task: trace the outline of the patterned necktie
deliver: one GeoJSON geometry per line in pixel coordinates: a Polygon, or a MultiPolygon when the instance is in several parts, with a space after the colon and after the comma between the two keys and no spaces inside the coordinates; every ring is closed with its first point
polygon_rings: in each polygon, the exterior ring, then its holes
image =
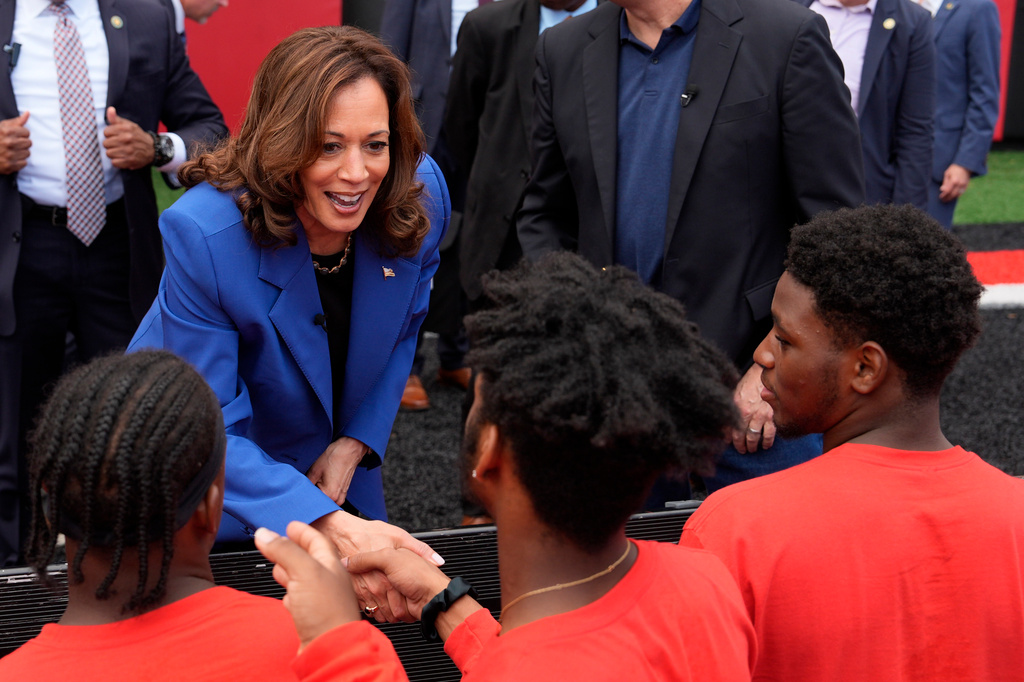
{"type": "Polygon", "coordinates": [[[59,91],[59,101],[64,140],[67,180],[67,227],[87,247],[96,237],[106,222],[106,212],[103,173],[97,128],[94,116],[94,102],[82,42],[75,25],[70,19],[70,10],[64,3],[53,3],[47,9],[58,16],[53,39],[59,91]]]}

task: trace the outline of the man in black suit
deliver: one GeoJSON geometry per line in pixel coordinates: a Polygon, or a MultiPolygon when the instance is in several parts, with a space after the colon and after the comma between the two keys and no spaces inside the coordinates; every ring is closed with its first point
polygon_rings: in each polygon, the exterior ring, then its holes
{"type": "Polygon", "coordinates": [[[198,144],[213,143],[227,132],[223,118],[188,63],[169,12],[159,0],[68,0],[51,4],[45,0],[0,0],[0,42],[10,47],[0,81],[0,373],[0,565],[17,559],[18,513],[19,445],[47,386],[60,376],[68,331],[74,334],[80,361],[125,345],[155,296],[163,261],[151,167],[172,172],[198,144]],[[63,140],[60,55],[54,50],[59,21],[73,26],[84,54],[91,107],[84,119],[94,119],[100,146],[96,183],[84,196],[93,196],[102,208],[98,232],[92,239],[76,236],[74,208],[69,214],[69,175],[81,172],[64,163],[70,149],[63,140]],[[160,121],[171,134],[156,135],[160,121]]]}
{"type": "MultiPolygon", "coordinates": [[[[516,223],[523,251],[531,260],[552,249],[575,249],[597,265],[624,264],[638,271],[646,282],[682,301],[691,319],[745,371],[736,395],[744,423],[732,441],[740,454],[770,446],[775,438],[770,409],[760,398],[760,367],[751,364],[751,352],[770,327],[770,301],[780,273],[790,228],[820,211],[859,204],[864,200],[863,168],[857,124],[823,18],[788,0],[618,0],[542,34],[538,45],[532,141],[533,173],[516,223]]],[[[775,447],[775,455],[758,454],[748,459],[758,474],[806,459],[783,454],[775,447]]],[[[727,453],[719,469],[733,466],[727,453]]]]}
{"type": "Polygon", "coordinates": [[[544,24],[578,15],[593,8],[594,0],[501,0],[467,14],[458,34],[458,48],[453,60],[445,119],[445,131],[450,149],[467,183],[463,219],[459,234],[461,283],[472,309],[482,293],[480,276],[495,268],[508,269],[523,256],[515,233],[515,214],[530,171],[529,147],[536,43],[544,24]]]}

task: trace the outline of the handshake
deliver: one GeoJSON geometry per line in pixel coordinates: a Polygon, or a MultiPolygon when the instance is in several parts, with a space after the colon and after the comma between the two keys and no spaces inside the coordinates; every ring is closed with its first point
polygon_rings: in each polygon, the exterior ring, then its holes
{"type": "Polygon", "coordinates": [[[447,610],[440,613],[426,605],[447,590],[451,581],[437,566],[413,551],[403,548],[388,548],[356,554],[339,560],[335,545],[326,536],[305,523],[294,521],[287,526],[287,538],[262,527],[255,534],[256,546],[268,560],[274,562],[273,576],[288,592],[282,601],[292,616],[303,649],[319,636],[339,626],[359,620],[362,612],[380,622],[413,622],[421,619],[426,606],[429,620],[437,619],[424,631],[437,632],[443,640],[469,615],[482,607],[468,594],[461,595],[446,606],[447,610]]]}

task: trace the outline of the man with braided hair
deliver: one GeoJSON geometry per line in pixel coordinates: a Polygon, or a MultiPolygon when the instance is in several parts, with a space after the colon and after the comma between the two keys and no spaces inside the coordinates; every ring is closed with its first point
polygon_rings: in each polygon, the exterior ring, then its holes
{"type": "MultiPolygon", "coordinates": [[[[323,673],[315,646],[295,657],[299,644],[285,608],[278,601],[214,585],[208,555],[217,533],[223,504],[225,434],[219,402],[197,371],[167,351],[143,351],[129,355],[101,357],[62,379],[44,407],[31,443],[30,464],[32,520],[26,555],[41,578],[46,580],[58,533],[65,533],[68,559],[68,606],[59,623],[45,625],[40,635],[0,661],[0,680],[128,680],[310,679],[310,669],[323,673]]],[[[333,605],[345,624],[338,639],[323,641],[333,663],[330,674],[342,676],[357,669],[373,681],[406,679],[389,641],[371,625],[359,622],[354,593],[341,590],[333,605]]]]}
{"type": "Polygon", "coordinates": [[[939,397],[943,382],[981,331],[978,303],[981,289],[959,241],[918,209],[908,205],[867,207],[820,215],[792,232],[786,267],[771,304],[774,327],[753,355],[762,370],[762,396],[772,407],[780,433],[823,432],[825,454],[800,466],[714,492],[686,524],[680,544],[710,550],[720,557],[736,578],[757,631],[759,653],[753,679],[799,681],[1020,680],[1024,665],[1024,482],[1003,473],[946,439],[940,428],[939,397]]]}
{"type": "MultiPolygon", "coordinates": [[[[738,375],[726,357],[698,335],[677,301],[643,286],[634,273],[616,265],[599,271],[579,256],[563,252],[551,255],[537,265],[485,277],[484,292],[495,306],[465,320],[472,343],[467,360],[477,372],[475,399],[467,421],[463,449],[468,487],[496,521],[503,611],[500,623],[476,602],[462,579],[451,579],[409,550],[385,550],[348,557],[348,571],[383,570],[431,635],[437,632],[466,680],[649,680],[748,680],[755,653],[752,630],[736,586],[715,556],[669,544],[627,541],[624,528],[629,515],[641,504],[658,475],[670,468],[706,471],[737,414],[731,395],[738,375]]],[[[342,582],[326,571],[318,585],[287,580],[288,602],[304,642],[325,631],[332,617],[319,602],[342,582]]],[[[316,549],[317,533],[307,525],[294,523],[287,529],[294,542],[261,528],[256,535],[257,546],[288,575],[314,562],[295,545],[316,549]]]]}

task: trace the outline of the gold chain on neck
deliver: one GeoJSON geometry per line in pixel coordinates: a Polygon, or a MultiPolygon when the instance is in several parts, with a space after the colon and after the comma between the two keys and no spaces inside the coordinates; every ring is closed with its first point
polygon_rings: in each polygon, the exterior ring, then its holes
{"type": "Polygon", "coordinates": [[[627,541],[626,550],[618,559],[606,568],[588,577],[568,582],[533,590],[520,595],[504,606],[499,617],[499,623],[510,608],[526,598],[540,594],[568,588],[591,582],[612,572],[626,559],[630,551],[631,543],[627,541]]]}

